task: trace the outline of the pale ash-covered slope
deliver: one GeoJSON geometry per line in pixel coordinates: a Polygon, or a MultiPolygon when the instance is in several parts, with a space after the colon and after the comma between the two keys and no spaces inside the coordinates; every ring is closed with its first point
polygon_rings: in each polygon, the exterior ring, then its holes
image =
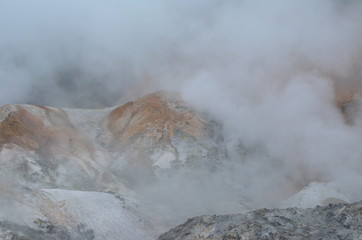
{"type": "Polygon", "coordinates": [[[20,173],[27,183],[40,184],[44,186],[59,186],[77,183],[72,180],[77,174],[86,180],[88,176],[98,182],[99,178],[108,181],[114,177],[108,170],[115,167],[141,167],[151,172],[156,168],[170,168],[174,163],[179,165],[190,163],[194,160],[195,151],[203,152],[204,158],[217,150],[215,142],[210,138],[212,130],[210,125],[200,115],[193,111],[173,93],[158,92],[144,97],[119,107],[96,110],[66,109],[26,105],[5,105],[0,110],[0,136],[1,158],[0,163],[5,168],[20,173]],[[70,168],[75,171],[71,176],[64,171],[70,168]],[[133,163],[126,162],[130,158],[134,159],[133,163]],[[187,153],[188,148],[195,149],[187,153]],[[66,178],[73,181],[67,183],[66,178]]]}
{"type": "MultiPolygon", "coordinates": [[[[79,123],[70,118],[68,113],[64,109],[23,105],[8,105],[1,108],[2,118],[0,136],[1,143],[0,162],[0,178],[2,183],[0,187],[0,239],[116,239],[153,239],[156,234],[147,221],[152,218],[138,208],[137,201],[127,197],[117,198],[112,194],[94,191],[106,190],[107,186],[98,179],[107,158],[107,151],[99,147],[88,132],[83,131],[79,123]],[[55,189],[38,189],[40,188],[62,188],[78,190],[94,190],[92,191],[75,191],[55,189]]],[[[89,126],[98,125],[94,118],[96,112],[102,112],[102,118],[108,114],[110,110],[93,111],[91,119],[85,118],[90,111],[76,111],[78,120],[89,121],[89,126]]],[[[121,182],[116,182],[118,189],[124,189],[121,182]]],[[[122,194],[127,194],[126,189],[122,194]]]]}
{"type": "MultiPolygon", "coordinates": [[[[218,125],[207,116],[194,111],[174,93],[166,92],[156,92],[119,107],[95,110],[67,109],[26,105],[5,105],[0,110],[0,178],[1,182],[0,231],[2,240],[14,237],[29,239],[143,239],[154,238],[175,224],[170,220],[170,210],[165,217],[157,207],[145,207],[144,202],[134,200],[135,190],[141,186],[151,190],[154,182],[161,181],[167,184],[168,179],[159,176],[175,175],[185,169],[201,169],[204,176],[208,176],[227,161],[225,148],[218,134],[218,125]],[[48,190],[50,189],[68,189],[66,190],[48,190]],[[129,228],[135,235],[130,235],[129,228]],[[8,209],[17,209],[9,212],[8,209]]],[[[332,196],[321,196],[318,200],[323,201],[329,197],[340,197],[332,192],[332,196]]],[[[190,215],[196,211],[185,208],[181,210],[190,215]]],[[[241,203],[232,204],[232,209],[239,209],[241,203]]],[[[209,207],[221,201],[215,200],[209,207]]],[[[297,198],[290,202],[301,202],[297,198]]],[[[165,201],[169,197],[166,190],[165,201]]]]}
{"type": "Polygon", "coordinates": [[[1,117],[0,128],[0,167],[5,170],[0,172],[0,177],[9,178],[23,186],[32,187],[56,187],[77,188],[83,185],[84,188],[92,188],[96,186],[86,186],[86,182],[91,178],[95,178],[99,172],[101,162],[97,158],[98,149],[93,140],[72,123],[66,111],[59,108],[46,107],[27,105],[5,105],[0,110],[1,117]]]}
{"type": "Polygon", "coordinates": [[[0,239],[77,239],[81,240],[102,239],[122,239],[126,240],[131,239],[150,240],[153,230],[145,215],[141,210],[138,201],[132,198],[124,197],[120,198],[108,193],[84,191],[75,191],[55,189],[46,189],[32,190],[28,189],[26,190],[12,190],[12,193],[2,191],[1,204],[2,208],[7,207],[0,212],[0,239]]]}
{"type": "Polygon", "coordinates": [[[154,180],[160,171],[168,171],[176,167],[188,167],[197,159],[204,161],[209,160],[208,155],[212,150],[216,162],[215,148],[218,146],[212,138],[212,126],[199,115],[191,109],[173,93],[158,92],[146,96],[123,106],[96,110],[68,109],[27,105],[5,105],[0,110],[0,178],[2,183],[0,201],[0,239],[153,239],[166,229],[161,217],[132,198],[134,186],[154,180]],[[187,151],[195,148],[199,151],[187,151]],[[103,193],[110,190],[113,193],[103,193]],[[7,211],[14,208],[17,211],[7,211]]]}

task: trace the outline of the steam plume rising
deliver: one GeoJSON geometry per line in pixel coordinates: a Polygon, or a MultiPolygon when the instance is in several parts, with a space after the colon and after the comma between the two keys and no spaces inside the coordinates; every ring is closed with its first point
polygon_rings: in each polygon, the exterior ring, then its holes
{"type": "MultiPolygon", "coordinates": [[[[0,79],[2,86],[0,104],[19,102],[72,107],[101,107],[114,105],[158,89],[167,89],[180,91],[183,97],[196,108],[211,113],[223,126],[223,134],[231,152],[235,152],[240,144],[245,149],[260,149],[249,156],[250,162],[238,166],[230,177],[235,182],[251,181],[251,185],[246,190],[257,199],[263,198],[266,191],[283,192],[290,181],[294,191],[312,181],[333,181],[347,191],[353,200],[362,199],[362,194],[354,190],[359,189],[362,151],[360,145],[362,133],[362,120],[357,110],[352,125],[347,125],[343,115],[336,103],[335,88],[360,90],[362,75],[362,2],[350,0],[293,1],[283,0],[268,1],[264,0],[225,1],[213,0],[190,1],[129,1],[47,1],[43,0],[0,2],[0,79]]],[[[357,109],[360,103],[355,93],[357,109]]],[[[242,161],[231,156],[233,162],[242,161]]],[[[175,185],[183,181],[176,178],[175,185]]],[[[218,175],[213,182],[220,181],[218,175]]]]}

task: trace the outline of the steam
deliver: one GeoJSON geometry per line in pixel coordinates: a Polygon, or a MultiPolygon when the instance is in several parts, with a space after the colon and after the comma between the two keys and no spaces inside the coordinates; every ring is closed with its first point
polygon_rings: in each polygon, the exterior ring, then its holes
{"type": "MultiPolygon", "coordinates": [[[[246,149],[259,147],[260,152],[249,156],[247,163],[233,168],[233,172],[225,171],[228,181],[251,183],[248,188],[241,187],[229,191],[234,192],[247,191],[255,199],[298,191],[312,181],[330,181],[345,189],[353,200],[361,200],[360,190],[362,121],[361,116],[357,113],[352,125],[348,125],[340,109],[336,104],[335,88],[359,90],[362,86],[362,2],[351,0],[292,1],[286,0],[268,1],[264,0],[222,1],[218,0],[184,1],[171,0],[142,1],[52,1],[40,0],[20,1],[1,1],[0,6],[0,74],[1,88],[0,103],[27,103],[73,107],[102,107],[115,105],[159,89],[175,90],[180,92],[185,100],[201,111],[208,112],[222,123],[225,140],[232,152],[241,144],[246,149]]],[[[203,173],[192,173],[191,182],[184,181],[185,177],[181,174],[168,183],[157,186],[158,196],[171,195],[174,187],[182,183],[186,188],[185,195],[200,197],[196,209],[211,197],[214,189],[209,189],[202,199],[194,183],[203,173]]],[[[218,190],[225,189],[223,183],[224,175],[217,176],[210,180],[210,185],[220,184],[218,190]]],[[[231,198],[236,199],[241,197],[235,193],[231,198]]],[[[222,196],[228,196],[229,192],[222,192],[222,196]]],[[[174,199],[175,206],[181,205],[174,199]]],[[[235,163],[241,159],[232,159],[235,163]]]]}
{"type": "Polygon", "coordinates": [[[42,0],[30,1],[1,1],[0,71],[2,84],[7,86],[1,103],[24,102],[73,107],[113,106],[119,97],[130,98],[131,93],[143,94],[158,89],[170,88],[178,90],[200,76],[206,74],[219,84],[238,101],[243,98],[260,97],[276,88],[280,88],[296,75],[305,74],[319,75],[349,86],[359,85],[361,73],[361,40],[360,19],[361,3],[357,1],[324,0],[317,3],[310,0],[300,3],[278,0],[272,4],[265,1],[181,1],[146,1],[140,4],[129,1],[81,1],[51,2],[42,0]]]}

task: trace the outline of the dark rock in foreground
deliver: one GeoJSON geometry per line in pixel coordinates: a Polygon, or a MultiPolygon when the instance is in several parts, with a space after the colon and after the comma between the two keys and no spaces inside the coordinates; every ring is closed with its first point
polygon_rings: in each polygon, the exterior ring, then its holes
{"type": "Polygon", "coordinates": [[[352,204],[333,204],[323,207],[318,206],[310,209],[299,209],[295,208],[283,209],[262,209],[243,214],[215,216],[204,216],[188,219],[185,223],[174,228],[160,236],[158,240],[187,240],[206,239],[210,240],[215,239],[229,240],[234,239],[270,239],[279,240],[300,239],[325,239],[362,239],[362,201],[352,204]]]}

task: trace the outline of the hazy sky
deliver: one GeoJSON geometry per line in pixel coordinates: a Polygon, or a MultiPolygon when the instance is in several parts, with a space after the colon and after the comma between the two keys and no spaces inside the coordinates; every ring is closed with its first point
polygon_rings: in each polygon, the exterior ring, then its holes
{"type": "Polygon", "coordinates": [[[180,89],[185,85],[194,84],[194,78],[207,75],[228,90],[235,90],[237,94],[241,94],[240,89],[245,90],[250,95],[255,87],[264,96],[263,88],[277,87],[297,73],[319,74],[339,80],[357,81],[356,76],[360,77],[361,41],[361,3],[357,1],[327,0],[316,1],[256,0],[233,1],[207,0],[196,1],[162,0],[137,2],[129,0],[87,1],[83,0],[71,1],[22,0],[12,1],[0,0],[0,79],[2,86],[0,104],[26,102],[49,105],[85,107],[113,106],[122,95],[132,90],[138,95],[150,90],[167,88],[180,89]]]}

